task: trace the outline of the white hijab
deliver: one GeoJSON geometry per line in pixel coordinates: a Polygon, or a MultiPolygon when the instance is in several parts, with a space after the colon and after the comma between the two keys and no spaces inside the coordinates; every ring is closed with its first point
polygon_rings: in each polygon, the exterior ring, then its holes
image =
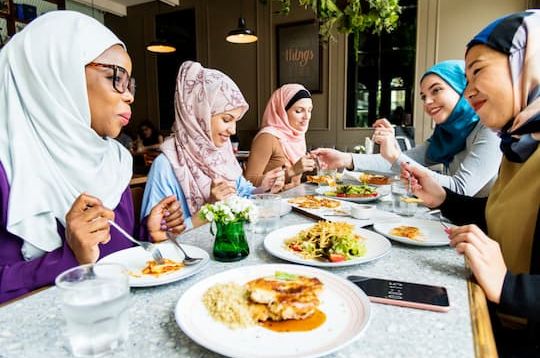
{"type": "Polygon", "coordinates": [[[0,51],[0,160],[5,170],[10,187],[7,223],[7,231],[24,239],[22,254],[27,261],[36,258],[61,246],[62,242],[57,230],[56,218],[65,226],[65,216],[78,195],[84,192],[100,198],[106,207],[113,209],[117,206],[131,176],[132,160],[130,154],[115,140],[100,137],[92,128],[86,85],[85,66],[113,45],[122,43],[113,33],[93,18],[73,11],[54,11],[39,17],[11,39],[9,43],[0,51]]]}

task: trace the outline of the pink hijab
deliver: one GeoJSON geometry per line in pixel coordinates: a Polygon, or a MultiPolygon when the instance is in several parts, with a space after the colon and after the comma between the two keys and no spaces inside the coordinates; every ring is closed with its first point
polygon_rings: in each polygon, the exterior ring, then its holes
{"type": "Polygon", "coordinates": [[[214,145],[211,134],[211,116],[240,107],[244,109],[242,116],[246,113],[249,107],[238,87],[228,76],[217,70],[203,68],[199,62],[186,61],[181,66],[178,73],[175,97],[175,121],[173,125],[173,134],[165,140],[161,147],[163,152],[170,162],[185,196],[191,213],[196,213],[209,198],[212,179],[221,178],[234,183],[242,173],[241,167],[235,157],[230,142],[219,148],[214,145]]]}
{"type": "Polygon", "coordinates": [[[299,84],[285,84],[273,92],[263,115],[262,127],[256,137],[263,133],[268,133],[278,138],[285,153],[292,166],[306,153],[305,131],[301,132],[293,128],[289,123],[285,108],[289,101],[301,90],[308,91],[305,87],[299,84]]]}

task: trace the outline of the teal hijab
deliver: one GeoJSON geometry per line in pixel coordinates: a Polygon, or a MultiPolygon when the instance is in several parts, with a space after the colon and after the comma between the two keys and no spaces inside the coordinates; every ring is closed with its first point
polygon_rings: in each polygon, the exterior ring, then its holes
{"type": "Polygon", "coordinates": [[[429,68],[422,77],[421,82],[428,74],[435,74],[445,81],[448,85],[460,95],[460,98],[449,117],[445,122],[436,126],[433,134],[428,140],[428,148],[426,154],[428,160],[434,163],[442,163],[447,167],[453,159],[455,155],[464,149],[466,145],[466,139],[475,126],[479,119],[475,112],[463,95],[466,85],[466,81],[464,67],[464,61],[458,60],[448,60],[436,64],[429,68]]]}

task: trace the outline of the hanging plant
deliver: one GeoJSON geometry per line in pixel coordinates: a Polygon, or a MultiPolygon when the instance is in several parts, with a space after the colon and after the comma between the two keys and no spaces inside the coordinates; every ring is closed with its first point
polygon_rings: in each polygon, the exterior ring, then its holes
{"type": "MultiPolygon", "coordinates": [[[[299,5],[312,9],[320,23],[320,34],[324,40],[333,39],[332,32],[334,28],[341,33],[353,35],[355,52],[358,60],[358,52],[360,36],[362,32],[369,31],[375,34],[379,34],[383,31],[390,32],[396,28],[401,9],[399,5],[399,0],[298,0],[299,5]]],[[[291,0],[279,0],[281,4],[281,13],[286,15],[290,12],[291,4],[291,0]]]]}

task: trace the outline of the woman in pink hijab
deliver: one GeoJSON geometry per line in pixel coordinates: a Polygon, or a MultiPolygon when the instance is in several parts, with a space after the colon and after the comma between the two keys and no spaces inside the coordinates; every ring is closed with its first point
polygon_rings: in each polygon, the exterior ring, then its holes
{"type": "Polygon", "coordinates": [[[246,178],[255,184],[261,183],[265,174],[277,168],[286,167],[285,188],[287,189],[300,184],[301,174],[311,171],[315,168],[315,160],[306,151],[305,134],[308,128],[313,106],[310,93],[305,87],[299,84],[285,84],[273,93],[267,105],[263,115],[262,128],[253,140],[247,166],[244,174],[246,178]]]}
{"type": "Polygon", "coordinates": [[[143,219],[148,215],[153,205],[164,197],[175,195],[182,206],[186,228],[203,224],[196,214],[205,203],[219,201],[231,195],[247,196],[268,191],[277,192],[281,190],[284,184],[284,171],[280,168],[270,172],[262,178],[257,188],[242,177],[242,170],[233,152],[229,136],[236,134],[236,122],[241,119],[249,107],[238,87],[228,76],[217,70],[204,68],[199,62],[186,61],[181,66],[178,73],[175,97],[175,118],[172,135],[165,140],[161,147],[162,153],[155,159],[149,172],[142,205],[141,215],[143,219]]]}

